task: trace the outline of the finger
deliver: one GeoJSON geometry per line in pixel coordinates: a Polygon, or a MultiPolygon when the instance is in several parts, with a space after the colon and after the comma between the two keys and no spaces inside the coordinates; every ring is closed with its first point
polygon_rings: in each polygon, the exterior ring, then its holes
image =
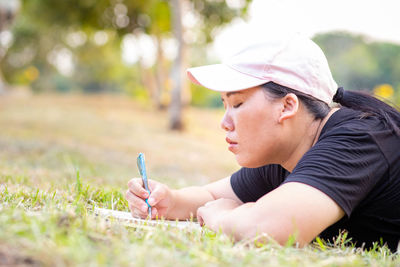
{"type": "Polygon", "coordinates": [[[198,208],[197,213],[197,221],[199,222],[200,226],[204,226],[204,222],[203,215],[204,208],[203,207],[199,207],[201,208],[198,208]]]}
{"type": "Polygon", "coordinates": [[[130,179],[128,182],[128,186],[129,188],[131,184],[134,183],[138,183],[142,186],[143,186],[143,182],[141,178],[138,178],[137,177],[130,179]]]}
{"type": "Polygon", "coordinates": [[[142,199],[137,196],[130,191],[128,190],[126,194],[126,198],[130,206],[134,207],[134,208],[139,210],[142,212],[147,212],[148,208],[148,206],[146,202],[142,199]]]}
{"type": "Polygon", "coordinates": [[[166,194],[166,190],[165,187],[161,186],[157,186],[150,194],[148,201],[149,205],[153,206],[157,205],[160,201],[164,199],[166,194]]]}
{"type": "Polygon", "coordinates": [[[157,188],[160,184],[159,182],[149,179],[148,178],[148,183],[149,189],[151,192],[156,189],[156,186],[157,188]]]}
{"type": "Polygon", "coordinates": [[[143,183],[141,179],[139,178],[133,178],[135,179],[131,179],[128,183],[128,187],[131,192],[136,195],[142,198],[148,198],[149,194],[143,187],[143,183]]]}
{"type": "Polygon", "coordinates": [[[130,205],[129,206],[129,207],[131,211],[131,215],[136,218],[140,218],[143,219],[147,218],[148,214],[147,212],[143,212],[135,207],[130,205]]]}

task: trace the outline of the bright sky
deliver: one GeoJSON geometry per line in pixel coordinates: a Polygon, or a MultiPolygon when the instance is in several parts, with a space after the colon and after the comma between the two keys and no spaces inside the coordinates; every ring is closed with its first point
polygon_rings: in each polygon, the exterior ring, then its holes
{"type": "Polygon", "coordinates": [[[375,40],[381,40],[393,42],[400,44],[400,0],[253,0],[249,13],[249,19],[247,23],[242,20],[237,20],[219,34],[214,43],[214,48],[217,58],[222,59],[232,54],[247,41],[249,37],[255,34],[264,35],[277,31],[292,31],[299,32],[311,37],[317,33],[335,30],[344,30],[356,33],[361,33],[375,40]]]}

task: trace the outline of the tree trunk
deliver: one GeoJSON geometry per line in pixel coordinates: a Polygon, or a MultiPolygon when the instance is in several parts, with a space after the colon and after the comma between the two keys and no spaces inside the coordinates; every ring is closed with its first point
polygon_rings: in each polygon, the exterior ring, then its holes
{"type": "Polygon", "coordinates": [[[6,83],[5,83],[0,69],[0,95],[4,94],[6,91],[6,83]]]}
{"type": "Polygon", "coordinates": [[[175,130],[182,130],[184,125],[182,119],[182,99],[181,95],[184,82],[184,73],[185,69],[184,62],[185,46],[184,42],[183,37],[182,12],[182,0],[171,0],[170,5],[172,17],[173,32],[176,39],[178,43],[177,56],[174,61],[171,72],[172,88],[171,94],[170,113],[170,129],[175,130]]]}
{"type": "Polygon", "coordinates": [[[161,45],[162,45],[162,41],[159,34],[158,33],[155,37],[157,42],[157,59],[155,65],[155,92],[154,101],[158,109],[162,109],[166,108],[166,104],[167,103],[163,102],[162,96],[166,90],[166,79],[164,61],[164,54],[161,45]]]}

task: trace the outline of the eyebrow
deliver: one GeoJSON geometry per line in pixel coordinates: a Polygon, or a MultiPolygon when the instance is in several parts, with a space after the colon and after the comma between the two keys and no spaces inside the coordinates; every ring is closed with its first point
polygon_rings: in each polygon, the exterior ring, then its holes
{"type": "MultiPolygon", "coordinates": [[[[226,97],[228,98],[232,95],[237,94],[241,94],[244,92],[240,91],[235,91],[233,92],[227,92],[226,97]]],[[[221,96],[221,99],[224,103],[224,100],[221,96]]]]}

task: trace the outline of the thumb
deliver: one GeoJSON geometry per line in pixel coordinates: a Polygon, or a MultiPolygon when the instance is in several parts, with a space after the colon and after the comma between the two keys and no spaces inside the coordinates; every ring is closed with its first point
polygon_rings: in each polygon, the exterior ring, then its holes
{"type": "Polygon", "coordinates": [[[159,202],[165,198],[166,194],[166,190],[164,186],[156,186],[152,192],[151,191],[150,195],[148,199],[148,202],[150,206],[154,206],[158,204],[159,202]]]}

